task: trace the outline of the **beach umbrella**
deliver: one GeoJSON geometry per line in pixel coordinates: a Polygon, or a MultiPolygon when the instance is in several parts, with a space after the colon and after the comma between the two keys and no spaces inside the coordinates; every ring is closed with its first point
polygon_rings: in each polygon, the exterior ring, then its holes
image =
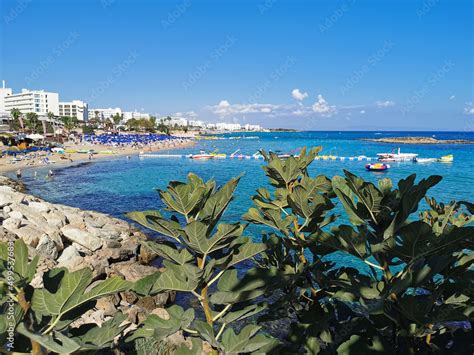
{"type": "Polygon", "coordinates": [[[36,134],[31,134],[26,136],[26,138],[28,138],[35,141],[39,140],[44,139],[44,136],[40,134],[34,133],[36,134]]]}

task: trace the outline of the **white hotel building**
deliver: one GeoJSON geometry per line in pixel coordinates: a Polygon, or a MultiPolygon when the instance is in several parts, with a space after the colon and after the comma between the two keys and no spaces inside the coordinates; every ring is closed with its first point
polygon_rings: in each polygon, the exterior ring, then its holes
{"type": "Polygon", "coordinates": [[[59,116],[65,116],[74,117],[81,121],[87,121],[89,112],[87,103],[79,100],[74,100],[70,102],[59,102],[59,116]]]}
{"type": "Polygon", "coordinates": [[[51,111],[55,116],[59,116],[59,97],[58,93],[47,92],[43,90],[32,90],[22,89],[21,93],[8,95],[4,97],[5,111],[9,112],[14,108],[18,109],[22,113],[28,113],[33,112],[41,116],[46,116],[51,111]]]}

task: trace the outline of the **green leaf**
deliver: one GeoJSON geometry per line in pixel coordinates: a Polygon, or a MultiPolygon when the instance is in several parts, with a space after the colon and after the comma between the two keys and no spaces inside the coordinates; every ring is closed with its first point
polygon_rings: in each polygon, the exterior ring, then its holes
{"type": "Polygon", "coordinates": [[[224,331],[221,341],[226,354],[232,354],[251,353],[256,352],[266,347],[272,347],[272,345],[276,345],[278,342],[274,339],[261,334],[256,335],[261,328],[260,326],[252,325],[248,325],[243,328],[239,334],[236,334],[232,328],[229,328],[224,331]]]}
{"type": "Polygon", "coordinates": [[[125,214],[127,217],[145,227],[155,231],[161,234],[172,238],[178,241],[180,234],[181,228],[180,224],[174,221],[169,221],[162,218],[161,214],[157,211],[136,211],[125,214]]]}
{"type": "Polygon", "coordinates": [[[36,289],[33,294],[32,303],[32,307],[34,311],[44,315],[58,316],[59,318],[66,313],[90,301],[131,288],[133,284],[118,277],[112,277],[99,283],[89,291],[85,292],[86,288],[92,282],[92,271],[87,268],[72,272],[65,271],[64,275],[60,282],[60,286],[54,294],[45,289],[36,289]]]}
{"type": "Polygon", "coordinates": [[[124,322],[128,316],[122,313],[117,313],[113,318],[105,322],[100,326],[95,326],[87,331],[85,334],[79,337],[81,344],[81,349],[100,349],[105,347],[112,343],[115,337],[117,337],[130,323],[124,322]]]}
{"type": "Polygon", "coordinates": [[[64,353],[70,354],[75,352],[80,349],[80,345],[75,341],[71,339],[67,336],[55,331],[53,335],[39,335],[32,332],[27,329],[23,323],[20,323],[16,329],[17,332],[34,341],[38,343],[43,347],[52,352],[65,354],[64,353]]]}

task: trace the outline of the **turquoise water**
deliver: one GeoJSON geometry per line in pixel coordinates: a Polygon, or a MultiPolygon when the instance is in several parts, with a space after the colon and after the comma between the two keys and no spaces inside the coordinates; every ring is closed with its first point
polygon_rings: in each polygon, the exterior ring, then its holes
{"type": "MultiPolygon", "coordinates": [[[[38,177],[34,179],[32,170],[25,172],[23,179],[31,193],[35,194],[49,201],[107,213],[122,219],[127,211],[164,208],[154,189],[164,189],[170,180],[185,180],[188,173],[193,172],[205,179],[215,178],[221,185],[232,177],[244,174],[234,200],[225,216],[226,221],[239,221],[243,213],[251,206],[250,198],[258,187],[266,185],[266,178],[261,168],[263,164],[263,160],[233,160],[229,159],[205,161],[195,161],[185,158],[141,159],[135,156],[130,161],[123,157],[108,161],[99,161],[56,170],[54,178],[46,180],[46,170],[38,169],[38,177]]],[[[420,157],[438,157],[449,154],[454,154],[454,163],[434,163],[422,164],[409,162],[391,163],[392,167],[388,172],[377,173],[365,171],[365,161],[316,161],[311,165],[310,172],[312,176],[323,174],[329,177],[342,174],[344,168],[373,182],[381,178],[388,177],[396,181],[416,172],[418,178],[436,174],[443,175],[443,181],[429,192],[440,201],[463,200],[474,200],[473,174],[474,168],[473,145],[404,145],[401,152],[418,153],[420,157]]],[[[217,150],[221,153],[229,154],[239,148],[243,154],[253,154],[259,149],[288,152],[301,147],[323,146],[323,154],[332,154],[342,156],[356,156],[363,155],[374,157],[376,153],[389,151],[399,147],[391,144],[376,143],[356,140],[361,137],[374,138],[405,135],[418,136],[435,136],[440,139],[474,139],[474,133],[400,132],[381,133],[375,132],[294,132],[290,133],[247,133],[246,136],[259,137],[258,139],[230,139],[199,141],[195,147],[179,150],[173,153],[195,153],[202,148],[208,151],[217,150]]],[[[247,231],[259,240],[260,231],[252,227],[247,231]]],[[[231,135],[223,135],[227,138],[231,135]]]]}
{"type": "MultiPolygon", "coordinates": [[[[128,160],[124,156],[108,161],[99,161],[56,170],[53,179],[46,178],[47,168],[37,169],[37,177],[33,178],[33,170],[24,172],[23,180],[26,184],[30,192],[49,201],[107,213],[119,218],[125,218],[124,213],[135,210],[160,209],[164,207],[154,189],[164,189],[170,180],[185,180],[188,173],[192,172],[206,179],[215,178],[220,185],[232,177],[243,174],[235,198],[224,217],[227,222],[237,222],[252,204],[250,198],[258,187],[267,185],[267,181],[262,169],[263,160],[238,160],[230,159],[203,161],[196,161],[186,158],[142,159],[135,156],[128,160]]],[[[401,152],[418,153],[420,157],[438,157],[449,154],[454,154],[454,163],[432,163],[422,164],[409,162],[397,163],[390,163],[392,167],[388,172],[366,172],[364,161],[315,161],[310,168],[310,174],[314,176],[323,174],[329,177],[343,174],[344,168],[374,183],[377,179],[388,177],[396,181],[413,173],[417,173],[417,179],[436,174],[444,176],[442,182],[430,191],[428,195],[436,197],[439,201],[464,200],[474,201],[474,189],[473,185],[474,169],[473,145],[404,145],[401,152]]],[[[322,154],[332,154],[340,156],[354,156],[365,155],[373,158],[378,152],[388,152],[399,147],[396,145],[361,141],[357,138],[378,138],[386,136],[434,136],[439,139],[474,139],[474,133],[418,132],[407,133],[401,132],[380,133],[376,132],[284,132],[280,133],[246,133],[247,137],[260,137],[256,139],[231,139],[199,141],[195,147],[177,150],[171,153],[180,154],[196,153],[201,149],[230,154],[240,147],[242,153],[251,155],[260,149],[288,152],[301,147],[323,146],[322,154]]],[[[361,265],[349,255],[338,255],[338,261],[347,265],[361,265]]],[[[261,228],[251,227],[246,232],[256,240],[260,239],[261,228]]],[[[347,222],[343,212],[338,205],[335,210],[341,214],[339,223],[347,222]]],[[[223,135],[223,137],[240,136],[241,134],[223,135]]]]}

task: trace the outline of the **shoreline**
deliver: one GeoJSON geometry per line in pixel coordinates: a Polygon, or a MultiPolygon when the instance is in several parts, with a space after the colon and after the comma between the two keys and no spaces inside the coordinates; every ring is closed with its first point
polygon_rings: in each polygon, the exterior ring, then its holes
{"type": "MultiPolygon", "coordinates": [[[[41,169],[48,168],[52,170],[59,168],[63,169],[84,163],[91,162],[112,160],[116,158],[127,156],[138,156],[140,152],[159,152],[169,150],[175,150],[187,148],[195,145],[196,141],[188,141],[169,146],[151,146],[138,148],[136,147],[113,147],[105,145],[77,144],[65,144],[65,149],[93,149],[97,151],[112,151],[112,154],[94,154],[91,160],[88,159],[88,154],[78,153],[67,153],[63,154],[53,153],[47,156],[55,163],[49,164],[30,164],[31,160],[20,161],[13,164],[8,162],[13,158],[10,156],[0,158],[0,175],[14,172],[19,169],[29,171],[32,169],[41,169]],[[66,157],[66,159],[61,159],[61,157],[66,157]]],[[[45,154],[42,158],[46,157],[45,154]]]]}

